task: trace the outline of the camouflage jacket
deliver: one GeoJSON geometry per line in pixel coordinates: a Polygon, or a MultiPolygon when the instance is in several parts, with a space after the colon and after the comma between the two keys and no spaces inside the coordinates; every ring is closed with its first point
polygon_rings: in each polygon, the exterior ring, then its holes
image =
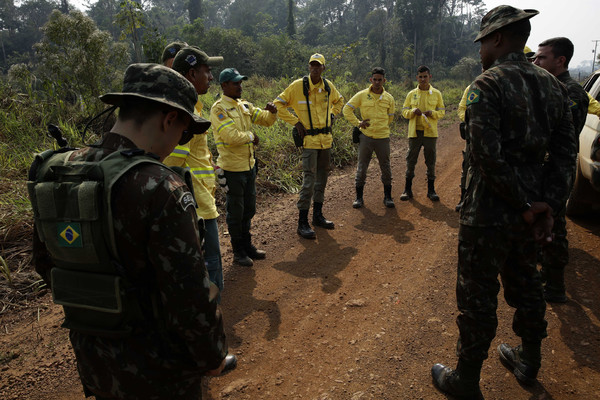
{"type": "MultiPolygon", "coordinates": [[[[142,164],[128,172],[112,187],[113,214],[117,247],[123,265],[133,281],[143,282],[146,289],[159,295],[148,297],[157,299],[160,318],[149,317],[149,321],[131,336],[124,338],[102,338],[71,331],[70,336],[78,364],[78,371],[85,388],[101,397],[129,399],[152,399],[191,398],[201,391],[200,378],[204,372],[218,367],[227,353],[227,347],[220,310],[216,302],[217,288],[209,281],[202,255],[194,207],[180,201],[189,190],[181,177],[169,169],[155,164],[142,164]]],[[[75,151],[70,160],[100,160],[113,152],[137,147],[132,142],[119,134],[109,133],[98,144],[75,151]]],[[[44,245],[34,238],[34,259],[36,270],[45,278],[52,265],[45,253],[44,245]]],[[[145,315],[153,315],[153,305],[149,302],[139,302],[145,315]]]]}
{"type": "Polygon", "coordinates": [[[467,97],[466,121],[471,145],[470,167],[467,175],[466,194],[460,217],[461,224],[472,226],[504,226],[524,223],[521,214],[528,202],[545,201],[558,213],[568,197],[570,180],[576,157],[576,144],[568,98],[566,89],[555,77],[527,61],[523,53],[511,53],[495,61],[492,67],[477,77],[471,85],[467,97]]]}
{"type": "Polygon", "coordinates": [[[568,95],[570,99],[570,107],[572,115],[575,136],[578,138],[579,134],[583,128],[587,117],[589,102],[589,98],[587,93],[580,84],[571,77],[569,72],[565,70],[565,72],[557,76],[557,79],[567,87],[568,95]]]}

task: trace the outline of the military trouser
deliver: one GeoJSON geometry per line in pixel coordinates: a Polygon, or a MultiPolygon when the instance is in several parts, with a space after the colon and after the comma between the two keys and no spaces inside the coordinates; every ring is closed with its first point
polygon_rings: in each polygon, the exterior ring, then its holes
{"type": "Polygon", "coordinates": [[[311,200],[317,203],[324,203],[324,193],[327,182],[330,165],[330,161],[331,149],[308,149],[304,148],[302,155],[303,181],[297,204],[298,210],[306,210],[310,209],[311,200]]]}
{"type": "Polygon", "coordinates": [[[516,335],[529,342],[538,342],[546,336],[545,305],[540,274],[536,267],[536,247],[530,228],[525,225],[514,227],[510,226],[496,227],[472,227],[461,224],[459,229],[458,270],[456,293],[459,312],[457,323],[460,332],[457,348],[457,355],[468,362],[477,363],[487,358],[489,347],[496,333],[497,323],[497,297],[500,287],[498,280],[498,273],[501,277],[506,301],[511,307],[516,308],[512,326],[516,335]]]}
{"type": "Polygon", "coordinates": [[[409,138],[409,145],[406,159],[407,165],[406,174],[406,178],[411,179],[414,177],[414,171],[418,158],[421,147],[423,147],[423,150],[425,161],[427,168],[427,177],[430,181],[435,179],[436,149],[437,137],[424,137],[424,131],[416,130],[417,137],[409,138]]]}
{"type": "Polygon", "coordinates": [[[219,239],[217,218],[204,220],[205,230],[205,237],[203,251],[204,249],[204,259],[210,281],[214,283],[218,287],[220,292],[222,292],[224,287],[223,276],[222,262],[219,239]]]}
{"type": "Polygon", "coordinates": [[[392,176],[390,162],[390,137],[378,139],[371,138],[361,133],[358,149],[358,162],[355,181],[356,186],[364,186],[366,181],[367,171],[374,151],[376,154],[381,171],[381,180],[384,185],[392,185],[392,176]]]}
{"type": "Polygon", "coordinates": [[[226,217],[229,233],[232,239],[239,239],[245,234],[250,233],[251,221],[256,211],[256,188],[255,184],[256,174],[256,166],[248,171],[238,172],[224,171],[228,189],[226,196],[226,209],[227,213],[226,217]]]}

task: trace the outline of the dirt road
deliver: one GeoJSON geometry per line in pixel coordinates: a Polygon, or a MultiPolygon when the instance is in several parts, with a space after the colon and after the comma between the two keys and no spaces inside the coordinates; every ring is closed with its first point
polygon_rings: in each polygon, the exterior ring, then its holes
{"type": "MultiPolygon", "coordinates": [[[[420,158],[414,185],[415,199],[409,202],[398,201],[403,188],[405,138],[393,141],[394,209],[386,209],[382,203],[383,194],[376,161],[371,164],[363,209],[352,209],[354,176],[352,168],[333,172],[326,192],[325,215],[336,223],[336,230],[317,229],[317,241],[302,240],[295,232],[297,213],[294,195],[263,196],[253,230],[261,247],[268,251],[268,258],[251,268],[231,267],[231,247],[223,240],[226,280],[222,303],[231,350],[239,357],[238,368],[224,377],[210,379],[207,399],[351,399],[446,399],[431,384],[430,367],[438,361],[454,366],[457,360],[454,351],[457,337],[455,293],[458,217],[453,208],[458,200],[462,145],[455,124],[442,128],[438,146],[437,189],[442,201],[434,204],[426,198],[425,168],[420,158]]],[[[499,361],[494,347],[503,342],[518,343],[511,329],[512,310],[500,299],[498,331],[482,373],[481,387],[486,399],[600,399],[600,218],[568,221],[571,244],[571,264],[566,275],[569,303],[547,307],[548,336],[543,345],[543,366],[536,387],[522,388],[499,361]]],[[[58,328],[62,314],[46,293],[37,303],[26,305],[21,312],[0,316],[0,399],[71,400],[83,398],[66,332],[58,328]]]]}

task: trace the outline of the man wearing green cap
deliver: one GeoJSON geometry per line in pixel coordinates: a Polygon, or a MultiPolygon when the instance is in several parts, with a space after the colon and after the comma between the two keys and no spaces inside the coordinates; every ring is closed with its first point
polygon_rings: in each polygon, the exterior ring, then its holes
{"type": "Polygon", "coordinates": [[[252,243],[250,230],[252,218],[256,210],[256,190],[255,183],[257,170],[254,152],[260,138],[252,130],[252,124],[271,126],[276,120],[277,109],[273,103],[267,103],[264,111],[241,98],[242,92],[242,81],[249,79],[242,75],[234,68],[226,68],[220,73],[219,80],[224,95],[212,105],[210,115],[215,141],[219,154],[217,165],[223,170],[227,186],[226,198],[227,202],[227,214],[226,219],[233,249],[234,263],[244,266],[253,266],[253,260],[264,259],[266,255],[263,250],[258,250],[252,243]]]}
{"type": "Polygon", "coordinates": [[[173,61],[176,55],[182,48],[187,46],[187,43],[179,41],[174,41],[176,42],[169,43],[164,49],[161,57],[161,61],[164,66],[171,68],[173,63],[173,61]]]}
{"type": "MultiPolygon", "coordinates": [[[[195,135],[190,142],[183,145],[178,145],[172,153],[164,160],[165,165],[183,167],[189,169],[192,175],[194,195],[198,206],[196,211],[200,224],[204,226],[205,234],[204,239],[204,258],[211,281],[216,284],[221,293],[224,288],[224,283],[217,218],[219,214],[215,202],[216,181],[213,165],[212,154],[208,146],[207,133],[195,135]]],[[[210,57],[196,46],[186,46],[181,49],[174,58],[172,67],[194,85],[198,95],[206,94],[213,79],[211,67],[222,65],[223,57],[210,57]]],[[[202,102],[198,99],[195,105],[195,114],[201,116],[203,107],[202,102]]]]}
{"type": "Polygon", "coordinates": [[[140,399],[201,398],[201,376],[219,374],[224,367],[227,348],[220,310],[216,300],[218,289],[209,281],[203,259],[193,196],[183,176],[160,163],[179,144],[185,144],[193,135],[205,133],[211,123],[193,113],[197,95],[193,85],[172,69],[156,64],[132,64],[126,69],[122,92],[105,94],[100,100],[120,109],[116,123],[100,141],[89,147],[38,154],[30,171],[28,184],[35,217],[34,262],[36,269],[52,289],[54,300],[65,307],[64,327],[68,328],[85,394],[100,399],[140,399]],[[70,225],[61,232],[65,219],[70,225]]]}
{"type": "MultiPolygon", "coordinates": [[[[588,93],[583,89],[581,85],[570,76],[568,66],[574,52],[574,45],[567,37],[557,37],[546,40],[539,44],[534,63],[552,74],[567,87],[570,100],[570,109],[572,114],[576,137],[578,142],[579,135],[585,124],[589,103],[588,93]]],[[[569,260],[566,220],[566,204],[558,214],[553,227],[554,241],[542,249],[542,278],[544,282],[544,296],[547,302],[563,303],[567,301],[564,277],[564,272],[569,260]]],[[[576,165],[574,165],[573,174],[573,180],[576,173],[576,165]]]]}
{"type": "Polygon", "coordinates": [[[334,223],[325,218],[322,211],[331,157],[333,115],[340,112],[344,104],[344,99],[332,83],[322,77],[325,67],[325,59],[323,55],[316,53],[309,58],[309,75],[295,81],[278,96],[274,102],[277,107],[281,119],[295,127],[302,142],[303,151],[302,156],[303,180],[298,202],[299,216],[297,233],[303,238],[315,239],[316,235],[309,225],[308,216],[311,200],[313,201],[313,225],[328,229],[334,229],[334,223]],[[287,108],[292,108],[296,115],[291,114],[287,108]]]}
{"type": "Polygon", "coordinates": [[[541,340],[546,337],[545,304],[540,274],[536,267],[536,242],[546,243],[552,240],[553,217],[559,211],[567,197],[576,153],[576,144],[566,89],[555,77],[529,62],[523,52],[531,27],[529,19],[539,13],[534,10],[522,10],[509,6],[498,6],[483,17],[479,34],[474,41],[480,41],[480,54],[484,72],[471,84],[467,97],[466,123],[471,152],[464,202],[460,212],[458,259],[458,273],[456,285],[459,337],[457,347],[458,363],[456,370],[437,363],[431,370],[434,383],[441,391],[460,399],[483,399],[479,384],[481,368],[497,329],[497,295],[501,287],[497,277],[500,273],[507,303],[516,309],[512,325],[516,335],[521,338],[521,345],[514,347],[502,343],[498,348],[500,359],[522,384],[534,384],[541,364],[541,340]]]}

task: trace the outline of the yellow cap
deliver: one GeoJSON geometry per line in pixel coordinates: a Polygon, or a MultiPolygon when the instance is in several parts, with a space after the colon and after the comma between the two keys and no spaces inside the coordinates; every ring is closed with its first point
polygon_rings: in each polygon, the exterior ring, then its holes
{"type": "Polygon", "coordinates": [[[314,53],[310,58],[309,63],[314,61],[318,62],[323,65],[325,65],[325,59],[323,55],[318,53],[314,53]]]}

